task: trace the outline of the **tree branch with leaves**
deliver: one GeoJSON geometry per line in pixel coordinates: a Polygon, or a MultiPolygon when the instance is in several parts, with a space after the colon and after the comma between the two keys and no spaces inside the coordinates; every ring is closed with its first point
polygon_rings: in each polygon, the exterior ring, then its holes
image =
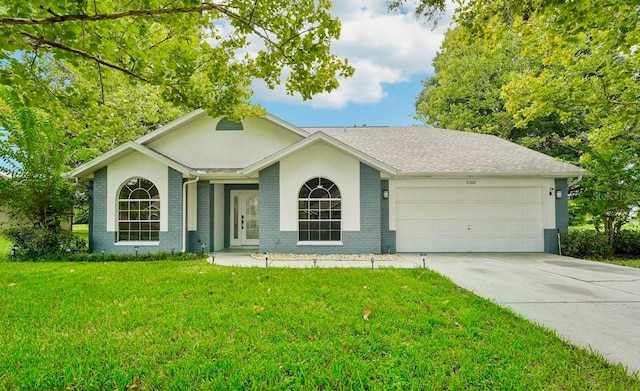
{"type": "MultiPolygon", "coordinates": [[[[347,61],[331,54],[331,44],[340,37],[340,22],[329,14],[331,3],[327,0],[275,0],[271,1],[237,0],[206,2],[187,0],[162,1],[158,0],[142,0],[99,2],[60,0],[50,1],[47,7],[18,0],[9,0],[0,7],[0,83],[18,85],[28,74],[30,69],[21,59],[20,53],[32,53],[45,61],[63,61],[76,65],[92,63],[118,71],[139,82],[161,87],[164,99],[183,105],[206,108],[212,115],[240,117],[261,112],[250,103],[251,85],[254,79],[263,79],[271,89],[284,81],[289,94],[299,94],[305,99],[311,99],[314,94],[336,89],[340,78],[352,76],[353,72],[347,61]]],[[[77,66],[85,71],[93,68],[77,66]]],[[[102,68],[95,67],[93,73],[102,68]]]]}

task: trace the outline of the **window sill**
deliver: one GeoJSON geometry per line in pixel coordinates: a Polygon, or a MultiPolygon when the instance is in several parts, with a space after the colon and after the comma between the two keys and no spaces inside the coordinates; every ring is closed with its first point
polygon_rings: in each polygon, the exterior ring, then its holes
{"type": "Polygon", "coordinates": [[[344,242],[340,241],[300,241],[296,243],[299,246],[303,245],[314,246],[342,246],[344,242]]]}
{"type": "Polygon", "coordinates": [[[116,246],[157,246],[161,243],[158,241],[120,241],[113,244],[116,246]]]}

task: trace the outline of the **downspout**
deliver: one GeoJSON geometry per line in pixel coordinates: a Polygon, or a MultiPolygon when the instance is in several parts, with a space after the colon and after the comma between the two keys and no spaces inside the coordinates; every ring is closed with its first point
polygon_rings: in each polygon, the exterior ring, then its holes
{"type": "Polygon", "coordinates": [[[182,247],[181,251],[182,253],[186,252],[187,230],[187,185],[198,182],[201,177],[197,176],[193,180],[187,181],[183,183],[183,205],[182,228],[183,226],[182,247]]]}

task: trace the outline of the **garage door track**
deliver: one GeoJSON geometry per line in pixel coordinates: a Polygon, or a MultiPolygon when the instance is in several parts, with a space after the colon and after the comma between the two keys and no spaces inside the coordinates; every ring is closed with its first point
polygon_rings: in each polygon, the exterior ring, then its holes
{"type": "MultiPolygon", "coordinates": [[[[577,345],[593,349],[612,362],[621,363],[628,368],[629,373],[640,373],[640,269],[619,266],[547,254],[430,254],[425,258],[427,267],[450,278],[456,284],[496,303],[510,308],[522,316],[556,331],[561,336],[577,345]]],[[[422,256],[407,253],[407,257],[422,264],[422,256]]]]}

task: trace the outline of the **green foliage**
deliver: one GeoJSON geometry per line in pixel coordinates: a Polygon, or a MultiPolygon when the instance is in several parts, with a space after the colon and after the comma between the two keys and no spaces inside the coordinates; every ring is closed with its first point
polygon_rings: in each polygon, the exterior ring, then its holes
{"type": "Polygon", "coordinates": [[[66,155],[64,151],[68,148],[63,137],[51,124],[43,112],[25,107],[9,89],[0,87],[0,159],[5,165],[1,169],[11,175],[9,179],[0,181],[0,202],[17,221],[37,227],[54,229],[59,226],[60,220],[69,216],[72,209],[72,188],[69,182],[60,177],[66,168],[66,155]]]}
{"type": "Polygon", "coordinates": [[[605,235],[593,230],[570,230],[566,233],[561,234],[561,241],[562,255],[586,259],[602,259],[607,257],[609,253],[609,244],[605,235]]]}
{"type": "Polygon", "coordinates": [[[640,257],[640,231],[629,229],[622,229],[616,236],[612,252],[610,248],[608,235],[594,230],[582,229],[572,229],[561,236],[563,255],[586,259],[594,259],[601,260],[607,258],[612,258],[614,254],[619,257],[628,258],[640,257]]]}
{"type": "MultiPolygon", "coordinates": [[[[417,102],[417,117],[433,125],[493,134],[549,154],[581,165],[591,173],[580,182],[579,195],[575,201],[577,215],[591,215],[597,228],[601,223],[609,244],[609,256],[613,255],[617,235],[633,209],[640,204],[640,86],[638,82],[640,26],[637,22],[638,1],[615,0],[610,2],[594,2],[583,0],[564,2],[478,0],[465,2],[457,9],[454,17],[455,27],[447,33],[441,51],[435,61],[436,75],[425,83],[425,88],[417,102]]],[[[435,6],[437,2],[425,0],[421,4],[435,6]]]]}
{"type": "Polygon", "coordinates": [[[640,204],[640,171],[638,149],[640,137],[639,121],[640,85],[637,81],[640,58],[636,45],[640,37],[640,26],[637,22],[637,4],[621,0],[605,3],[594,3],[582,0],[569,4],[555,4],[540,8],[536,15],[518,27],[527,42],[527,51],[541,55],[545,68],[541,71],[521,72],[503,90],[507,107],[521,125],[544,116],[556,114],[565,122],[578,119],[589,127],[589,134],[577,142],[575,146],[583,152],[580,162],[592,175],[585,178],[581,184],[580,198],[584,199],[583,212],[593,215],[596,223],[602,222],[609,243],[610,255],[614,253],[614,244],[622,226],[628,219],[632,209],[640,204]]]}
{"type": "Polygon", "coordinates": [[[582,156],[581,162],[591,175],[584,178],[580,184],[581,190],[578,204],[581,208],[581,213],[593,216],[593,222],[596,227],[602,225],[609,244],[609,257],[615,253],[615,244],[624,224],[628,222],[632,210],[640,204],[640,162],[637,143],[631,143],[617,142],[617,148],[600,152],[601,148],[592,148],[582,156]]]}
{"type": "Polygon", "coordinates": [[[424,82],[424,89],[416,101],[416,118],[430,125],[445,128],[491,134],[566,160],[575,162],[578,158],[578,151],[564,141],[580,136],[584,130],[579,121],[563,122],[553,113],[519,127],[511,112],[506,108],[506,98],[503,94],[504,87],[510,83],[516,74],[543,69],[542,57],[537,54],[524,52],[525,40],[512,28],[513,14],[509,19],[503,14],[504,10],[495,10],[493,2],[481,6],[459,8],[457,17],[459,25],[447,32],[439,53],[434,60],[435,75],[424,82]],[[488,23],[492,26],[491,35],[477,33],[471,15],[480,18],[489,18],[488,23]]]}
{"type": "Polygon", "coordinates": [[[555,334],[455,286],[451,281],[427,270],[247,269],[212,266],[203,261],[169,262],[84,263],[5,263],[0,270],[0,322],[2,350],[0,389],[162,389],[263,390],[270,389],[313,390],[389,389],[454,390],[472,389],[573,390],[592,389],[625,390],[640,389],[638,377],[629,377],[622,365],[610,365],[603,358],[562,341],[555,334]],[[363,308],[372,310],[368,320],[363,320],[363,308]],[[131,387],[138,376],[139,387],[131,387]]]}
{"type": "MultiPolygon", "coordinates": [[[[409,2],[406,0],[387,0],[388,10],[396,12],[403,12],[408,8],[415,7],[414,11],[416,16],[425,18],[436,23],[440,17],[446,12],[447,0],[422,0],[418,2],[409,2]]],[[[459,5],[460,0],[453,1],[459,5]]]]}
{"type": "Polygon", "coordinates": [[[47,255],[64,256],[71,254],[86,252],[87,248],[87,242],[69,231],[64,230],[59,227],[46,227],[25,226],[21,227],[13,227],[6,230],[2,233],[18,248],[18,256],[16,260],[30,260],[47,255]]]}
{"type": "Polygon", "coordinates": [[[1,234],[0,235],[0,260],[5,259],[5,257],[9,256],[11,251],[12,245],[10,241],[1,234]]]}
{"type": "Polygon", "coordinates": [[[587,224],[588,215],[583,212],[583,207],[580,202],[576,202],[575,200],[569,200],[568,206],[569,222],[569,226],[573,227],[587,224]]]}
{"type": "Polygon", "coordinates": [[[339,59],[331,53],[331,43],[340,36],[340,22],[329,14],[330,2],[326,0],[284,0],[261,2],[242,0],[231,2],[196,2],[189,0],[167,2],[155,0],[85,2],[72,0],[54,0],[45,5],[17,0],[8,0],[0,8],[0,84],[21,87],[29,78],[38,78],[38,66],[53,64],[60,67],[58,86],[73,85],[78,76],[98,81],[93,86],[101,92],[110,69],[126,75],[130,80],[157,87],[153,92],[178,105],[206,108],[212,116],[225,115],[237,118],[262,112],[250,103],[252,81],[257,78],[264,80],[270,88],[284,81],[288,93],[299,93],[305,100],[321,92],[334,90],[338,85],[338,77],[349,77],[354,71],[345,60],[339,59]]]}
{"type": "Polygon", "coordinates": [[[135,255],[133,254],[90,254],[85,252],[87,248],[85,240],[77,235],[71,240],[81,248],[75,251],[65,251],[69,248],[63,248],[63,251],[54,252],[50,252],[40,255],[28,255],[21,251],[17,253],[16,259],[6,258],[13,261],[30,262],[70,262],[74,263],[81,262],[146,262],[169,261],[180,261],[203,260],[203,255],[196,253],[176,253],[174,254],[161,252],[135,255]]]}
{"type": "Polygon", "coordinates": [[[128,141],[134,140],[179,117],[189,110],[184,104],[175,104],[165,101],[160,87],[127,80],[127,76],[108,68],[96,73],[93,66],[82,64],[76,66],[64,61],[48,61],[40,60],[32,53],[23,53],[21,61],[31,64],[33,71],[23,78],[23,85],[13,87],[27,106],[41,108],[49,114],[49,119],[68,147],[65,151],[70,165],[75,166],[128,141]]]}
{"type": "Polygon", "coordinates": [[[623,257],[632,258],[640,258],[640,230],[622,229],[617,236],[615,244],[615,254],[623,257]]]}
{"type": "Polygon", "coordinates": [[[89,220],[89,207],[87,206],[85,207],[76,209],[73,216],[73,224],[88,224],[89,220]]]}

